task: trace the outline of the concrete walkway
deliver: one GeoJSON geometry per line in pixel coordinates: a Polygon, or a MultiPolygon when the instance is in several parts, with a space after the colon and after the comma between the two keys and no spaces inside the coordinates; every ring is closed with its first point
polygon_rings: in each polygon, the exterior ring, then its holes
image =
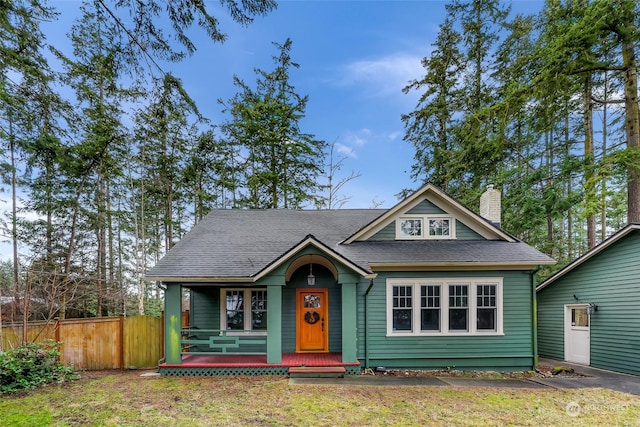
{"type": "Polygon", "coordinates": [[[560,377],[542,378],[508,379],[466,378],[459,377],[403,376],[358,375],[341,378],[290,378],[289,383],[295,385],[320,385],[324,384],[331,385],[400,386],[443,386],[476,387],[511,388],[545,388],[564,389],[587,388],[605,388],[640,396],[640,376],[627,375],[549,359],[541,359],[540,364],[554,367],[561,366],[573,368],[575,372],[587,375],[583,377],[560,377]]]}
{"type": "Polygon", "coordinates": [[[575,372],[587,375],[587,377],[566,377],[544,378],[534,378],[530,380],[549,387],[558,388],[604,388],[636,395],[640,396],[640,376],[631,375],[609,371],[571,363],[548,359],[540,359],[539,363],[544,365],[553,366],[564,366],[573,368],[575,372]]]}

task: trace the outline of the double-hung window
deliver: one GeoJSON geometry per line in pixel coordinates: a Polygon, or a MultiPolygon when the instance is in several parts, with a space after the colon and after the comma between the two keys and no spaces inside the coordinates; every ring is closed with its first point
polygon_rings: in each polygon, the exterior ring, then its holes
{"type": "Polygon", "coordinates": [[[460,278],[455,279],[387,279],[387,336],[434,335],[503,335],[502,314],[502,278],[460,278]]]}
{"type": "Polygon", "coordinates": [[[267,329],[267,293],[266,289],[223,289],[221,292],[221,329],[229,331],[266,333],[267,329]]]}
{"type": "Polygon", "coordinates": [[[400,284],[393,288],[392,307],[392,321],[394,330],[403,331],[412,331],[413,327],[412,323],[413,317],[413,300],[412,295],[413,287],[400,284]]]}
{"type": "Polygon", "coordinates": [[[421,317],[421,330],[424,331],[440,332],[441,301],[440,292],[441,286],[437,284],[425,284],[420,286],[420,291],[421,299],[420,303],[421,317]]]}

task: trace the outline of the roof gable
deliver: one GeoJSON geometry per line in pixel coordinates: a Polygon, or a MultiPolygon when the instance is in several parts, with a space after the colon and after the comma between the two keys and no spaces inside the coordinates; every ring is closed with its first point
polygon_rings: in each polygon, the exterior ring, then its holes
{"type": "Polygon", "coordinates": [[[626,226],[599,244],[558,271],[538,285],[535,291],[540,291],[568,273],[572,271],[609,247],[628,236],[635,231],[640,231],[640,224],[636,223],[631,223],[626,226]]]}
{"type": "Polygon", "coordinates": [[[370,273],[316,239],[313,235],[308,235],[305,239],[287,251],[281,256],[274,260],[274,262],[269,265],[252,277],[253,281],[256,281],[267,275],[278,267],[291,259],[297,254],[307,247],[314,247],[320,254],[325,255],[340,262],[355,272],[366,278],[372,279],[376,277],[376,274],[370,273]]]}
{"type": "Polygon", "coordinates": [[[428,214],[446,214],[450,215],[483,238],[487,240],[502,240],[510,242],[517,242],[518,240],[494,225],[474,212],[433,184],[428,183],[408,197],[350,236],[343,242],[346,244],[368,240],[391,225],[403,215],[428,214]]]}

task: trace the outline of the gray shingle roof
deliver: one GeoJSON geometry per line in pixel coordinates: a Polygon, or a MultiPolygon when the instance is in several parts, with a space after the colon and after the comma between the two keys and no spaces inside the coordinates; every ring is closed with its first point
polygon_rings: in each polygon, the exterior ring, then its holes
{"type": "Polygon", "coordinates": [[[341,246],[339,252],[356,263],[368,269],[369,265],[394,263],[403,264],[432,265],[461,264],[478,264],[531,265],[546,264],[554,260],[526,244],[518,241],[512,242],[493,240],[409,240],[407,241],[371,241],[355,242],[349,245],[341,246]]]}
{"type": "Polygon", "coordinates": [[[371,271],[370,264],[381,263],[420,263],[427,264],[466,263],[524,264],[531,265],[551,262],[550,258],[521,242],[510,242],[495,240],[395,241],[373,241],[355,242],[348,245],[339,243],[383,214],[387,210],[371,209],[320,210],[296,210],[274,209],[270,210],[214,210],[201,221],[156,264],[146,275],[149,280],[180,278],[237,278],[254,276],[311,235],[326,246],[367,271],[371,271]]]}
{"type": "Polygon", "coordinates": [[[271,209],[269,210],[215,210],[210,213],[200,222],[157,263],[148,273],[147,277],[249,277],[256,274],[303,240],[310,234],[330,248],[334,248],[338,243],[382,214],[385,210],[354,209],[336,210],[301,210],[271,209]]]}

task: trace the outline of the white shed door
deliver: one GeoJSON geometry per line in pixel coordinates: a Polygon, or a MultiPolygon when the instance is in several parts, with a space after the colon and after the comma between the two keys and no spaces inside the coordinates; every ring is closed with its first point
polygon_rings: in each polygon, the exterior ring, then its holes
{"type": "Polygon", "coordinates": [[[586,304],[578,305],[565,305],[565,361],[572,362],[586,365],[590,365],[590,318],[586,304]]]}

